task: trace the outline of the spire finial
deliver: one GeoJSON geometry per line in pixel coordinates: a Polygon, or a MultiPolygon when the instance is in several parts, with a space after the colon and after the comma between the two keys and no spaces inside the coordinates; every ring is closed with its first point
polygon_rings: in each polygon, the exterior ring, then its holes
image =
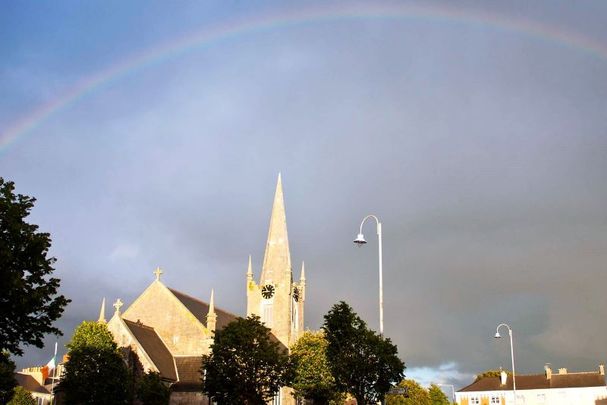
{"type": "Polygon", "coordinates": [[[120,298],[119,297],[113,305],[115,308],[115,313],[119,315],[120,313],[120,308],[124,305],[120,298]]]}
{"type": "Polygon", "coordinates": [[[158,281],[160,281],[160,277],[163,273],[162,269],[159,267],[157,267],[155,271],[153,273],[155,274],[156,278],[155,280],[158,281]]]}
{"type": "Polygon", "coordinates": [[[103,297],[101,305],[100,312],[98,320],[99,323],[106,323],[105,312],[105,297],[103,297]]]}
{"type": "Polygon", "coordinates": [[[247,279],[252,279],[253,275],[252,268],[252,259],[250,254],[248,257],[247,279]]]}
{"type": "Polygon", "coordinates": [[[213,313],[215,312],[214,301],[214,289],[212,289],[211,292],[209,308],[209,314],[213,313]]]}
{"type": "Polygon", "coordinates": [[[217,316],[215,312],[214,301],[214,291],[212,288],[211,293],[211,294],[208,313],[206,317],[207,321],[207,328],[212,331],[216,330],[216,326],[217,316]]]}
{"type": "Polygon", "coordinates": [[[305,263],[306,262],[302,261],[301,272],[300,281],[301,281],[305,282],[306,278],[305,277],[305,263]]]}

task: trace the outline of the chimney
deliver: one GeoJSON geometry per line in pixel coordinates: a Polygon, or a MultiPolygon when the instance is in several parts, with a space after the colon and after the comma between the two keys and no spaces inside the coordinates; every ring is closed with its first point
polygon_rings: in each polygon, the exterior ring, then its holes
{"type": "Polygon", "coordinates": [[[544,367],[545,371],[546,379],[549,380],[550,380],[552,375],[552,371],[549,363],[546,363],[544,367]]]}
{"type": "Polygon", "coordinates": [[[599,367],[599,374],[604,376],[605,374],[605,368],[604,364],[600,364],[599,367]]]}
{"type": "Polygon", "coordinates": [[[567,374],[567,369],[565,368],[559,368],[558,373],[559,375],[563,375],[567,374]]]}
{"type": "Polygon", "coordinates": [[[502,386],[506,385],[507,381],[507,374],[503,369],[500,373],[500,381],[502,386]]]}

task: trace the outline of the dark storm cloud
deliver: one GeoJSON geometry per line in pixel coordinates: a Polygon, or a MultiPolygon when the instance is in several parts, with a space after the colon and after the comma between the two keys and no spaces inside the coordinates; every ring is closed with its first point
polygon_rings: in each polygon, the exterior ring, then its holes
{"type": "MultiPolygon", "coordinates": [[[[606,61],[561,45],[493,29],[475,30],[465,24],[440,21],[368,21],[288,27],[278,33],[261,33],[182,56],[116,84],[84,100],[5,154],[0,162],[2,174],[16,181],[20,192],[39,196],[35,219],[54,236],[54,252],[65,291],[74,301],[62,322],[67,334],[80,320],[96,318],[101,298],[131,300],[151,282],[153,268],[162,265],[166,284],[206,300],[214,287],[217,305],[244,314],[246,257],[252,253],[255,273],[259,275],[277,171],[282,171],[294,273],[298,278],[301,261],[305,259],[308,284],[305,324],[315,330],[332,304],[344,298],[377,330],[377,247],[372,225],[364,229],[370,243],[359,250],[351,242],[364,215],[375,212],[384,223],[385,330],[395,341],[409,367],[443,367],[441,380],[464,379],[482,369],[510,364],[505,343],[490,339],[498,322],[508,322],[514,327],[521,372],[536,372],[547,362],[572,369],[592,369],[606,358],[602,342],[606,308],[607,216],[605,212],[607,160],[607,90],[606,61]]],[[[568,21],[565,13],[551,18],[580,30],[577,11],[568,21]]],[[[32,358],[46,357],[39,351],[30,351],[32,358]]]]}

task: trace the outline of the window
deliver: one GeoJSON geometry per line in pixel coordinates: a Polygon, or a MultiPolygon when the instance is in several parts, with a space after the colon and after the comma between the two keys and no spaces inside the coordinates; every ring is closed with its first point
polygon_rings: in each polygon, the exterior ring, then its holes
{"type": "Polygon", "coordinates": [[[267,303],[263,305],[263,310],[262,314],[263,314],[262,320],[268,328],[272,328],[273,324],[273,317],[272,304],[267,304],[267,303]]]}
{"type": "Polygon", "coordinates": [[[281,403],[280,390],[279,390],[274,397],[272,403],[272,405],[281,405],[281,403]]]}
{"type": "Polygon", "coordinates": [[[544,394],[537,394],[536,397],[536,402],[539,404],[545,404],[546,402],[546,395],[544,394]]]}
{"type": "Polygon", "coordinates": [[[470,403],[471,405],[475,405],[480,404],[480,399],[477,397],[471,397],[470,399],[470,403]]]}
{"type": "Polygon", "coordinates": [[[501,404],[501,402],[499,396],[495,395],[493,395],[492,394],[490,403],[493,404],[501,404]]]}

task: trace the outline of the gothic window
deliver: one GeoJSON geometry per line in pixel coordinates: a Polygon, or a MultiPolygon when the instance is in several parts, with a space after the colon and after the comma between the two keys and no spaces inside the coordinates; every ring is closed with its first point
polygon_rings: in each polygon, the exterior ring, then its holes
{"type": "Polygon", "coordinates": [[[298,331],[298,326],[299,322],[298,321],[299,317],[298,310],[298,302],[294,299],[293,298],[292,307],[292,318],[291,322],[293,331],[296,332],[298,331]]]}

